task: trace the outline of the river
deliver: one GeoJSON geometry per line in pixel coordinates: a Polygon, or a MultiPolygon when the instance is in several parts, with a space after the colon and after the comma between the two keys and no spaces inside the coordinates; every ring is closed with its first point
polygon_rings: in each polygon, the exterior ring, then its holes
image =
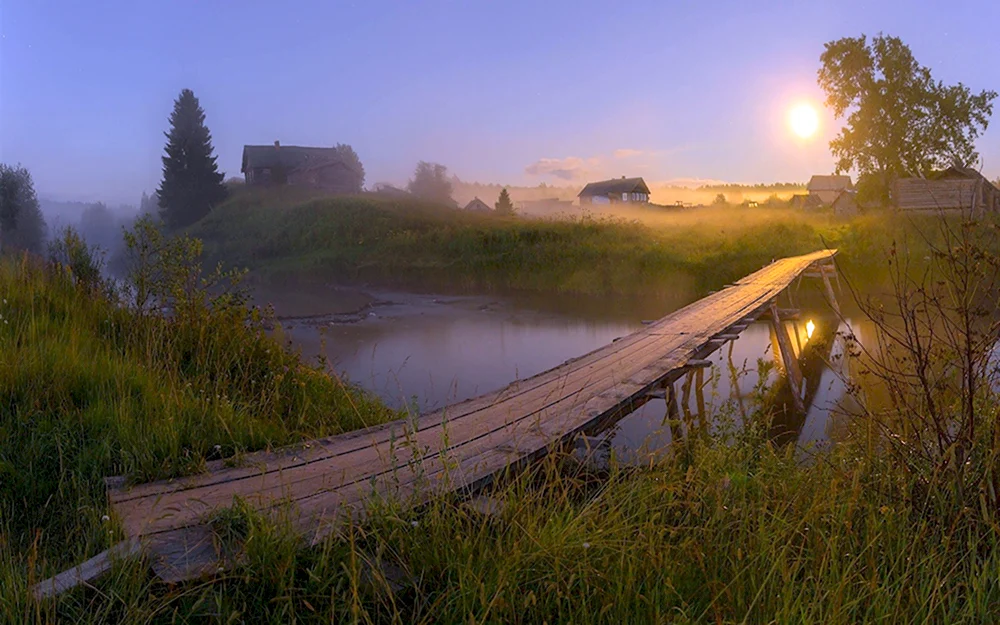
{"type": "MultiPolygon", "coordinates": [[[[330,368],[395,407],[421,413],[504,387],[512,381],[532,376],[597,348],[643,327],[642,321],[661,317],[684,305],[690,298],[644,300],[611,298],[438,296],[403,293],[378,293],[367,308],[353,314],[322,315],[324,294],[306,297],[311,317],[281,320],[288,339],[307,357],[324,355],[330,368]]],[[[693,423],[706,423],[716,428],[725,423],[738,423],[761,402],[761,377],[777,412],[772,429],[773,438],[798,444],[804,449],[822,446],[844,435],[846,391],[837,364],[844,343],[836,334],[866,326],[855,308],[846,305],[844,321],[837,317],[818,290],[804,287],[796,296],[800,317],[785,323],[804,371],[806,412],[791,410],[791,397],[778,367],[758,364],[773,362],[776,348],[768,321],[758,321],[710,357],[713,365],[704,372],[700,394],[694,380],[686,393],[682,383],[676,384],[681,413],[693,423]]],[[[622,420],[604,437],[618,458],[642,462],[666,447],[675,435],[664,423],[667,401],[655,398],[622,420]]]]}

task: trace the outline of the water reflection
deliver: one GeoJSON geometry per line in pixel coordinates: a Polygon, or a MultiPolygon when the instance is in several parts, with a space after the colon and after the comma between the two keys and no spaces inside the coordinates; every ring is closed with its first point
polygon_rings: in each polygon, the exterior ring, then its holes
{"type": "MultiPolygon", "coordinates": [[[[642,327],[642,320],[664,315],[683,303],[653,313],[653,305],[618,306],[615,301],[573,303],[570,298],[558,298],[553,306],[509,298],[501,301],[470,297],[439,299],[409,295],[403,301],[376,309],[358,323],[297,323],[288,330],[290,338],[308,355],[323,351],[333,368],[396,407],[407,407],[424,412],[488,392],[549,369],[642,327]]],[[[668,396],[652,400],[619,422],[609,434],[611,450],[620,458],[643,463],[693,427],[714,431],[731,425],[738,427],[766,400],[775,410],[770,435],[779,442],[797,442],[802,445],[822,445],[843,435],[843,424],[830,409],[845,402],[846,389],[837,368],[845,362],[841,334],[851,329],[860,335],[857,318],[842,323],[818,293],[799,295],[800,317],[783,322],[803,375],[802,396],[805,411],[795,410],[791,386],[783,374],[774,332],[768,321],[758,321],[709,357],[711,367],[695,370],[676,384],[673,410],[668,410],[668,396]],[[673,414],[682,425],[671,430],[669,417],[673,414]]]]}

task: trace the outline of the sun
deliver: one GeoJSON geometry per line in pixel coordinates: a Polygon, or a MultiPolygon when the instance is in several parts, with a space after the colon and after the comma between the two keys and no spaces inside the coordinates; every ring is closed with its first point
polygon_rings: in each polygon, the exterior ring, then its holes
{"type": "Polygon", "coordinates": [[[789,113],[789,124],[793,132],[799,137],[805,139],[814,135],[818,129],[819,125],[819,117],[815,108],[809,104],[798,104],[791,109],[789,113]]]}

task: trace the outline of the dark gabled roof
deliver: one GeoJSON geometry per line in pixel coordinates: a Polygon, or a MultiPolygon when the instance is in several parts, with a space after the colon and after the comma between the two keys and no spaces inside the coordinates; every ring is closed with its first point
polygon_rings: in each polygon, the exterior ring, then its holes
{"type": "Polygon", "coordinates": [[[476,197],[468,203],[463,210],[472,211],[490,211],[495,210],[485,202],[481,200],[477,197],[476,197]]]}
{"type": "Polygon", "coordinates": [[[807,190],[811,192],[820,191],[838,191],[853,188],[850,176],[844,175],[813,175],[807,185],[807,190]]]}
{"type": "Polygon", "coordinates": [[[937,180],[950,179],[974,179],[985,178],[979,171],[971,167],[965,167],[956,165],[952,165],[945,169],[935,172],[928,176],[929,179],[937,180]]]}
{"type": "Polygon", "coordinates": [[[624,178],[612,179],[603,181],[588,183],[578,195],[580,197],[607,196],[607,195],[637,192],[641,192],[647,194],[651,194],[649,189],[642,177],[632,178],[624,178]]]}
{"type": "Polygon", "coordinates": [[[327,148],[292,146],[257,145],[244,145],[241,172],[245,172],[249,169],[281,167],[289,171],[313,166],[323,163],[343,163],[343,160],[336,148],[327,148]]]}

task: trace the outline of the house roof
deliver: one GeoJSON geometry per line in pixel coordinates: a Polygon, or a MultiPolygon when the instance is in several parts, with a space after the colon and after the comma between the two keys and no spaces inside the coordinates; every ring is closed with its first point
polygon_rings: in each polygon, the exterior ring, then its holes
{"type": "Polygon", "coordinates": [[[490,206],[483,201],[477,197],[472,200],[465,206],[465,210],[480,211],[490,211],[494,208],[490,206]]]}
{"type": "Polygon", "coordinates": [[[981,178],[985,179],[981,172],[971,167],[965,167],[954,165],[943,170],[932,173],[928,178],[937,180],[946,179],[977,179],[981,178]]]}
{"type": "Polygon", "coordinates": [[[846,175],[813,175],[806,187],[809,192],[824,191],[838,191],[852,188],[852,182],[850,176],[846,175]]]}
{"type": "Polygon", "coordinates": [[[343,159],[336,148],[327,148],[275,145],[244,145],[241,172],[245,172],[249,169],[281,167],[290,170],[316,166],[320,164],[343,163],[343,159]]]}
{"type": "Polygon", "coordinates": [[[624,178],[612,179],[603,181],[588,183],[578,195],[579,197],[605,196],[609,195],[636,192],[640,192],[650,194],[649,188],[641,177],[633,178],[624,178]]]}

